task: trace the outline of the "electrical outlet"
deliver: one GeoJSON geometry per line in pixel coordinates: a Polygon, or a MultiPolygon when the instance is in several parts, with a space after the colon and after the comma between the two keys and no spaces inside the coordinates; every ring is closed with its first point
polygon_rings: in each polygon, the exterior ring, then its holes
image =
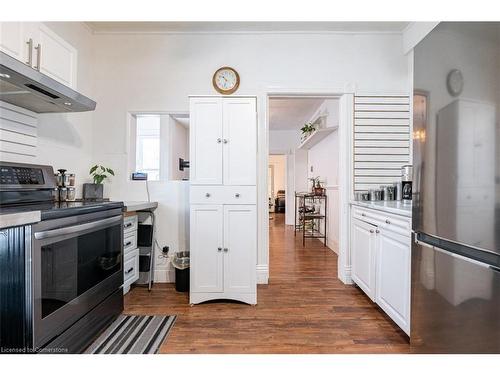
{"type": "Polygon", "coordinates": [[[162,249],[162,253],[165,255],[167,255],[169,251],[169,246],[164,246],[162,249]]]}

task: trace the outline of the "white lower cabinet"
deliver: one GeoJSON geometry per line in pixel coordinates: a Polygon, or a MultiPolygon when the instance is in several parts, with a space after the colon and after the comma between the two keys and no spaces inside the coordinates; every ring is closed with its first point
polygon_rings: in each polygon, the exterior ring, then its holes
{"type": "Polygon", "coordinates": [[[124,231],[123,242],[123,295],[129,292],[131,284],[137,281],[139,277],[139,250],[137,246],[138,228],[138,215],[129,215],[129,216],[124,217],[123,233],[124,231]]]}
{"type": "Polygon", "coordinates": [[[195,204],[191,206],[190,219],[191,254],[190,287],[190,303],[194,304],[215,299],[230,299],[237,300],[251,304],[256,304],[256,209],[255,205],[217,205],[195,204]]]}
{"type": "Polygon", "coordinates": [[[375,287],[376,279],[375,275],[376,269],[376,252],[377,244],[376,231],[377,227],[357,219],[352,220],[351,240],[352,272],[352,278],[357,285],[375,302],[375,287]]]}
{"type": "Polygon", "coordinates": [[[411,275],[410,262],[411,256],[410,241],[407,237],[396,234],[382,228],[378,234],[378,247],[376,277],[376,302],[408,335],[410,331],[410,279],[411,275]]]}
{"type": "Polygon", "coordinates": [[[366,294],[384,310],[387,314],[405,333],[410,334],[410,300],[411,278],[411,238],[409,230],[407,235],[402,235],[401,223],[397,219],[411,227],[411,219],[401,216],[397,218],[392,214],[388,214],[384,217],[385,213],[353,206],[351,218],[351,251],[352,279],[366,294]]]}

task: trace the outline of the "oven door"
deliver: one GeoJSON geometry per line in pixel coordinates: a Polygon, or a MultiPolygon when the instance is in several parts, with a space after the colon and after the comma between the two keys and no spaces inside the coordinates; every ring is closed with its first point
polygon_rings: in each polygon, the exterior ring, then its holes
{"type": "Polygon", "coordinates": [[[123,220],[120,209],[118,209],[40,222],[33,226],[33,313],[34,348],[40,348],[60,334],[123,285],[123,220]]]}

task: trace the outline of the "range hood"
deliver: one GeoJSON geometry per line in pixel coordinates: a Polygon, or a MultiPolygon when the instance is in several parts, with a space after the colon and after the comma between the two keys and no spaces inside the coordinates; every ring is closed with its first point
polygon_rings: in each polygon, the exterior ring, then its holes
{"type": "Polygon", "coordinates": [[[38,71],[32,68],[4,53],[0,51],[0,100],[32,111],[38,113],[58,113],[90,111],[94,110],[96,106],[96,102],[38,71]]]}

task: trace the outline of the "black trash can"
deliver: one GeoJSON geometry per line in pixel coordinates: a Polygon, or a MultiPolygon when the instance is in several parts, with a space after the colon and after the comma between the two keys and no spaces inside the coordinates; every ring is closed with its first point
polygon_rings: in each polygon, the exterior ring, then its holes
{"type": "Polygon", "coordinates": [[[176,291],[181,292],[189,292],[190,284],[189,282],[190,278],[189,263],[190,265],[190,255],[189,251],[182,251],[174,254],[171,259],[172,264],[175,269],[175,287],[176,291]]]}

